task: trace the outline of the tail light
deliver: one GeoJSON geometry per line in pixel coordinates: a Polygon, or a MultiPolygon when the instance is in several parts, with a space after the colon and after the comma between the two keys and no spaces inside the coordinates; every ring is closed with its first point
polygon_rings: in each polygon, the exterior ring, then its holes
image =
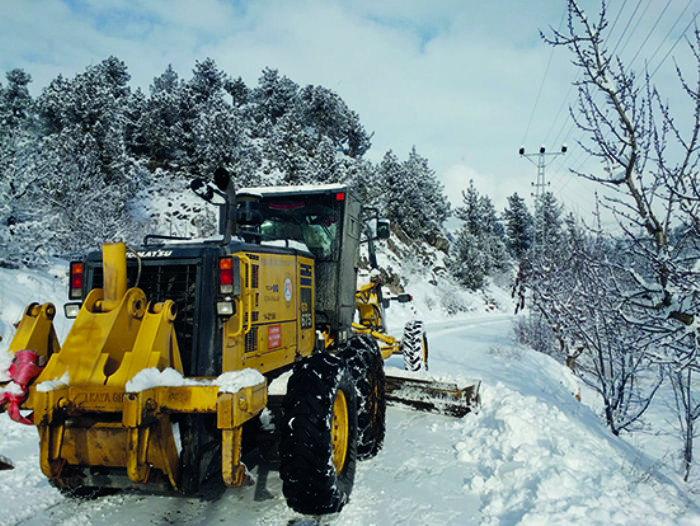
{"type": "Polygon", "coordinates": [[[216,302],[217,313],[222,316],[232,316],[236,311],[234,302],[231,296],[239,296],[241,293],[240,262],[239,258],[230,256],[219,259],[219,292],[221,296],[226,296],[216,302]]]}
{"type": "Polygon", "coordinates": [[[69,297],[71,300],[82,299],[83,289],[83,262],[71,262],[70,265],[69,290],[69,297]]]}
{"type": "Polygon", "coordinates": [[[219,288],[221,294],[233,294],[234,290],[234,271],[233,258],[229,257],[219,259],[219,288]]]}

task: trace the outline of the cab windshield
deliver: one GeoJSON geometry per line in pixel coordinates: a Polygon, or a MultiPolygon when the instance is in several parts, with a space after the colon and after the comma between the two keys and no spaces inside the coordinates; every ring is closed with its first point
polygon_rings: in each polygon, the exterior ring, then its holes
{"type": "Polygon", "coordinates": [[[263,197],[261,210],[263,217],[263,221],[260,226],[261,241],[271,241],[275,240],[296,241],[304,244],[318,261],[334,261],[338,252],[338,241],[340,237],[342,210],[342,203],[335,195],[331,196],[320,194],[301,198],[287,197],[263,197]]]}

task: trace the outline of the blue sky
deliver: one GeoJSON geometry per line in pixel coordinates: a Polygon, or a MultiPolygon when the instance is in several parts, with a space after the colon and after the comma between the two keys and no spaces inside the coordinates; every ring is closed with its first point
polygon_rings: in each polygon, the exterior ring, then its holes
{"type": "MultiPolygon", "coordinates": [[[[569,175],[569,168],[587,166],[587,158],[576,145],[577,134],[568,115],[568,105],[576,103],[571,83],[577,75],[564,48],[553,50],[541,41],[538,30],[560,26],[566,6],[566,1],[376,0],[0,0],[0,73],[19,66],[32,76],[35,95],[60,73],[69,77],[113,54],[127,63],[133,86],[147,90],[152,80],[171,63],[182,78],[189,78],[195,61],[210,57],[231,77],[241,77],[252,87],[265,67],[275,68],[300,85],[322,85],[337,92],[360,117],[367,130],[375,133],[368,157],[378,161],[390,148],[403,160],[414,144],[443,182],[452,203],[459,204],[459,195],[472,178],[480,192],[490,195],[499,211],[506,205],[505,197],[516,191],[529,199],[536,168],[516,153],[522,144],[532,153],[543,144],[555,151],[566,141],[570,151],[547,166],[546,177],[558,198],[570,209],[588,218],[593,204],[593,187],[569,175]]],[[[700,6],[700,0],[614,0],[608,5],[612,44],[638,67],[652,57],[651,67],[662,64],[654,78],[675,100],[678,90],[673,59],[692,76],[695,70],[685,41],[677,41],[700,6]]],[[[601,5],[595,0],[580,0],[592,18],[601,5]]]]}

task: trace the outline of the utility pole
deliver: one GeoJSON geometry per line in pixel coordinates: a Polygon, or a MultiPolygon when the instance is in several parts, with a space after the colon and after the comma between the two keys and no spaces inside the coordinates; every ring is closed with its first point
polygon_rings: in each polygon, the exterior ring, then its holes
{"type": "Polygon", "coordinates": [[[541,206],[540,199],[544,193],[544,188],[550,184],[545,181],[545,168],[547,164],[547,158],[563,155],[567,152],[567,146],[564,144],[559,152],[547,152],[545,146],[541,145],[538,153],[525,153],[525,147],[521,146],[519,150],[519,155],[527,159],[537,167],[537,177],[536,182],[532,184],[534,190],[531,194],[534,198],[535,211],[534,246],[535,250],[543,242],[541,229],[543,226],[543,211],[541,206]]]}

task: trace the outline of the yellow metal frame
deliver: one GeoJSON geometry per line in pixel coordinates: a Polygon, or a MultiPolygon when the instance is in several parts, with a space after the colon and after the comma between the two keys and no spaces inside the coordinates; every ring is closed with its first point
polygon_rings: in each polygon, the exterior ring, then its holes
{"type": "MultiPolygon", "coordinates": [[[[172,429],[170,416],[179,413],[208,413],[217,415],[217,427],[222,430],[222,469],[224,482],[229,486],[240,486],[246,470],[241,463],[242,424],[261,412],[267,403],[267,381],[234,392],[220,392],[218,386],[207,384],[187,386],[161,386],[138,392],[126,392],[125,385],[141,370],[154,367],[160,370],[170,367],[182,373],[183,369],[173,325],[176,314],[173,301],[149,305],[143,291],[137,288],[126,289],[125,245],[115,244],[102,247],[106,289],[94,289],[88,295],[61,348],[52,323],[56,308],[50,302],[42,306],[33,303],[27,308],[10,345],[10,350],[33,349],[47,365],[29,390],[28,398],[21,407],[34,410],[34,421],[40,436],[40,467],[46,476],[53,479],[60,478],[66,465],[125,467],[131,481],[137,484],[147,483],[152,469],[160,470],[167,478],[174,490],[178,489],[179,456],[172,429]],[[37,390],[37,384],[62,378],[68,374],[68,384],[48,391],[37,390]],[[99,418],[95,422],[95,415],[112,413],[117,417],[99,418]]],[[[249,308],[253,302],[251,289],[244,287],[240,301],[249,308]]],[[[242,314],[239,335],[250,331],[251,321],[244,323],[242,314]]],[[[251,261],[243,256],[244,269],[251,261]]]]}
{"type": "Polygon", "coordinates": [[[9,351],[13,353],[25,349],[33,350],[37,353],[39,365],[43,366],[48,360],[49,356],[61,349],[53,324],[56,311],[55,306],[51,303],[44,304],[32,303],[25,310],[12,341],[10,342],[9,351]]]}
{"type": "Polygon", "coordinates": [[[378,289],[381,285],[379,283],[371,282],[360,287],[356,294],[356,307],[359,317],[359,323],[355,322],[352,324],[353,332],[360,334],[365,334],[369,335],[380,343],[380,349],[384,360],[400,351],[401,342],[394,337],[383,332],[382,329],[383,324],[382,315],[382,311],[379,300],[378,289]]]}

